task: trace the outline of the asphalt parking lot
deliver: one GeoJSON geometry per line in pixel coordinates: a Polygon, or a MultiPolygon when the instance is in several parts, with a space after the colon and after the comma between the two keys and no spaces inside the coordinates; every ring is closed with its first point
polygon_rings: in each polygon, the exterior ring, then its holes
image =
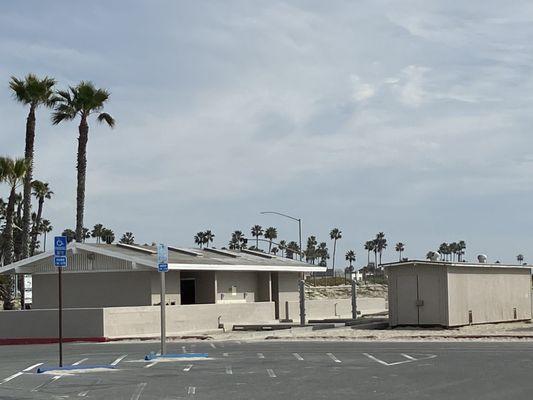
{"type": "Polygon", "coordinates": [[[496,399],[530,399],[533,388],[533,343],[413,343],[343,342],[291,342],[269,341],[247,342],[202,342],[169,343],[168,352],[208,353],[209,359],[167,362],[143,361],[147,353],[158,350],[158,342],[131,343],[65,344],[65,364],[88,365],[114,365],[116,369],[66,375],[54,372],[43,374],[35,373],[38,367],[57,365],[57,345],[7,346],[0,347],[0,399],[122,399],[131,400],[154,399],[274,399],[290,397],[294,399],[496,399]]]}

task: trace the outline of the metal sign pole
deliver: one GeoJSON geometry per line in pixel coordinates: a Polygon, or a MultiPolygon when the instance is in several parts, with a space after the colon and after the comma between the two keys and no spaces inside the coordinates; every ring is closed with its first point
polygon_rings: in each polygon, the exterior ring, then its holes
{"type": "Polygon", "coordinates": [[[62,268],[58,268],[58,286],[59,290],[58,295],[58,307],[59,317],[58,315],[59,325],[58,329],[59,333],[59,367],[63,367],[63,331],[62,326],[63,328],[62,317],[62,268]]]}
{"type": "Polygon", "coordinates": [[[351,292],[352,312],[352,319],[357,319],[357,288],[356,281],[354,278],[351,283],[351,292]]]}
{"type": "Polygon", "coordinates": [[[160,272],[161,284],[161,355],[166,354],[166,297],[165,276],[165,272],[160,272]]]}
{"type": "Polygon", "coordinates": [[[305,305],[305,282],[302,280],[300,280],[298,285],[299,287],[299,295],[300,315],[300,326],[305,326],[306,322],[305,305]]]}

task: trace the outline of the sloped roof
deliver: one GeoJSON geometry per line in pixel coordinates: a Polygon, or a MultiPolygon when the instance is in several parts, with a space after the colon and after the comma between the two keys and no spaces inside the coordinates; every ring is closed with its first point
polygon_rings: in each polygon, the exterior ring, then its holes
{"type": "MultiPolygon", "coordinates": [[[[169,270],[212,270],[255,271],[275,271],[316,272],[325,271],[326,268],[270,254],[257,254],[249,251],[245,252],[229,250],[188,248],[181,248],[169,246],[169,270]]],[[[71,243],[68,247],[68,255],[80,253],[91,253],[126,261],[132,266],[128,269],[134,270],[157,268],[157,250],[155,246],[151,246],[83,243],[71,243]]],[[[51,266],[53,252],[47,252],[25,259],[4,267],[0,268],[0,274],[21,273],[37,273],[43,265],[51,266]]]]}

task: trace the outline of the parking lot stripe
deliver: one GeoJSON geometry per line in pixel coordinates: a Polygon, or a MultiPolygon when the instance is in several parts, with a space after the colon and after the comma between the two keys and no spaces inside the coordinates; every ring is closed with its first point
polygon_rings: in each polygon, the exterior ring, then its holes
{"type": "Polygon", "coordinates": [[[118,365],[121,361],[127,357],[127,354],[123,355],[119,357],[110,364],[113,366],[114,366],[118,365]]]}
{"type": "Polygon", "coordinates": [[[38,363],[36,364],[35,364],[26,368],[23,370],[21,371],[25,372],[29,372],[29,371],[42,365],[44,364],[42,363],[38,363]]]}
{"type": "Polygon", "coordinates": [[[297,360],[302,361],[305,359],[302,357],[297,353],[292,353],[292,354],[297,360]]]}
{"type": "Polygon", "coordinates": [[[401,355],[406,358],[410,360],[416,361],[417,359],[413,357],[403,353],[401,355]]]}
{"type": "Polygon", "coordinates": [[[267,374],[268,372],[269,377],[274,378],[276,378],[276,375],[272,369],[267,369],[267,374]]]}
{"type": "Polygon", "coordinates": [[[85,359],[82,359],[78,361],[73,363],[72,365],[75,366],[79,365],[84,362],[88,360],[88,358],[83,358],[85,359]]]}
{"type": "Polygon", "coordinates": [[[152,363],[146,365],[144,368],[150,368],[155,365],[157,364],[157,360],[156,362],[152,362],[152,363]]]}
{"type": "Polygon", "coordinates": [[[228,357],[228,353],[224,353],[222,354],[224,357],[228,357]]]}
{"type": "Polygon", "coordinates": [[[0,386],[1,385],[10,381],[21,375],[23,375],[23,372],[18,372],[6,378],[0,382],[0,386]]]}
{"type": "Polygon", "coordinates": [[[86,397],[88,393],[88,391],[86,391],[82,392],[78,393],[78,395],[76,396],[81,397],[86,397]]]}
{"type": "Polygon", "coordinates": [[[386,366],[390,366],[389,365],[388,363],[381,360],[375,357],[370,354],[366,353],[363,353],[363,355],[364,355],[370,359],[379,363],[386,366]]]}
{"type": "Polygon", "coordinates": [[[226,369],[226,374],[232,375],[233,373],[232,368],[231,366],[227,366],[226,369]]]}
{"type": "Polygon", "coordinates": [[[258,358],[260,359],[264,359],[265,357],[263,353],[257,353],[258,358]]]}
{"type": "Polygon", "coordinates": [[[335,357],[336,356],[331,353],[326,353],[328,356],[329,357],[335,362],[337,363],[341,363],[342,361],[335,357]]]}
{"type": "Polygon", "coordinates": [[[136,388],[130,399],[131,400],[139,400],[147,384],[148,383],[140,383],[136,388]]]}
{"type": "Polygon", "coordinates": [[[183,369],[184,372],[188,372],[192,369],[193,365],[191,364],[187,366],[183,369]]]}
{"type": "Polygon", "coordinates": [[[186,347],[184,346],[182,346],[182,351],[183,353],[187,353],[186,347]]]}
{"type": "Polygon", "coordinates": [[[188,395],[194,395],[196,391],[196,387],[189,386],[188,389],[188,395]]]}
{"type": "Polygon", "coordinates": [[[216,346],[212,343],[210,343],[210,346],[214,349],[216,349],[216,346]]]}

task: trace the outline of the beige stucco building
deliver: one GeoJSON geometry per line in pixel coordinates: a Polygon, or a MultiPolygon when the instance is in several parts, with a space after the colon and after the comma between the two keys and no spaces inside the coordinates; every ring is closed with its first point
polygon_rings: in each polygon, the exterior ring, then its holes
{"type": "Polygon", "coordinates": [[[530,320],[532,315],[531,292],[531,269],[526,267],[496,264],[479,264],[421,261],[408,261],[385,265],[389,282],[389,321],[391,326],[406,325],[438,325],[447,327],[464,325],[522,320],[530,320]]]}
{"type": "MultiPolygon", "coordinates": [[[[212,249],[188,249],[169,247],[169,271],[166,276],[167,331],[173,333],[217,329],[220,323],[228,327],[233,323],[271,323],[277,320],[284,311],[286,303],[298,301],[298,281],[304,273],[325,270],[324,268],[277,256],[248,250],[236,251],[212,249]]],[[[65,336],[83,338],[138,337],[156,335],[159,329],[159,307],[153,307],[160,303],[160,277],[156,267],[156,247],[150,246],[70,243],[67,254],[68,266],[63,271],[63,303],[65,310],[65,336]]],[[[0,338],[54,337],[57,327],[58,283],[57,268],[53,267],[53,253],[45,253],[18,262],[0,269],[1,274],[32,274],[33,302],[31,311],[0,312],[0,338]]]]}

